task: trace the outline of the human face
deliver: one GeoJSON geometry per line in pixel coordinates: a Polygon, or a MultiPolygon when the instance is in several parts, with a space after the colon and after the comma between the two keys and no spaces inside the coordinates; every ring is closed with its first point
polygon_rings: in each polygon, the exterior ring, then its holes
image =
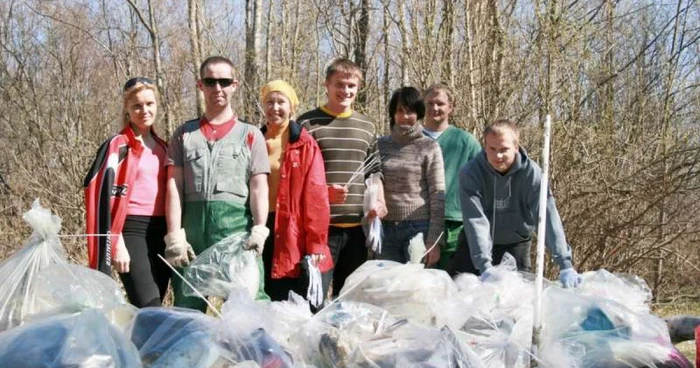
{"type": "Polygon", "coordinates": [[[403,105],[399,104],[394,114],[394,120],[397,125],[407,127],[412,127],[417,121],[417,114],[415,111],[411,111],[404,107],[403,105]]]}
{"type": "Polygon", "coordinates": [[[203,92],[206,110],[222,110],[230,105],[231,98],[238,85],[238,81],[233,78],[233,71],[230,65],[223,63],[211,63],[206,66],[201,79],[197,82],[199,89],[203,92]],[[204,79],[233,79],[231,85],[225,87],[218,83],[211,85],[204,84],[204,79]]]}
{"type": "Polygon", "coordinates": [[[138,134],[143,134],[151,129],[156,117],[157,109],[157,104],[154,91],[150,89],[143,89],[131,97],[127,102],[127,111],[132,129],[138,134]]]}
{"type": "Polygon", "coordinates": [[[488,134],[485,138],[485,150],[488,162],[496,171],[502,174],[507,172],[512,167],[518,152],[518,147],[513,132],[507,130],[501,133],[502,134],[494,133],[488,134]]]}
{"type": "Polygon", "coordinates": [[[431,93],[425,98],[426,110],[426,125],[430,128],[434,128],[449,122],[449,116],[453,111],[454,107],[450,102],[448,96],[444,90],[438,90],[431,93]]]}
{"type": "Polygon", "coordinates": [[[271,92],[266,97],[264,103],[264,110],[268,124],[281,125],[289,121],[292,111],[291,104],[287,96],[280,92],[271,92]]]}
{"type": "Polygon", "coordinates": [[[350,74],[340,73],[334,73],[325,83],[326,91],[327,89],[328,101],[326,107],[335,113],[341,113],[351,111],[353,103],[357,95],[360,84],[359,78],[356,77],[350,74]]]}

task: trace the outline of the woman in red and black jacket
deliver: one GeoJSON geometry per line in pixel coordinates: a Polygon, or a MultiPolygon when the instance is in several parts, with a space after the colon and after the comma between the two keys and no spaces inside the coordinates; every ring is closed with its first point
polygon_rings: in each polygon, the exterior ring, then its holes
{"type": "MultiPolygon", "coordinates": [[[[268,237],[263,252],[263,259],[265,267],[265,291],[272,300],[287,300],[289,291],[293,291],[306,298],[309,279],[305,275],[303,264],[304,257],[309,256],[311,261],[323,273],[334,267],[327,242],[330,210],[326,185],[324,164],[320,149],[313,138],[297,123],[290,120],[298,101],[295,91],[290,85],[281,80],[275,80],[263,86],[261,94],[262,105],[267,121],[262,130],[265,137],[270,160],[271,172],[268,179],[270,211],[267,227],[273,231],[273,236],[268,237]]],[[[324,285],[324,296],[328,285],[324,285]]]]}
{"type": "Polygon", "coordinates": [[[160,306],[170,280],[170,270],[156,255],[163,254],[165,245],[163,239],[166,234],[165,213],[165,199],[167,144],[154,133],[153,126],[157,112],[157,90],[153,81],[142,76],[127,81],[123,88],[123,129],[102,144],[84,181],[87,233],[96,235],[88,236],[88,255],[90,267],[110,275],[113,267],[119,274],[130,302],[137,307],[160,306]]]}

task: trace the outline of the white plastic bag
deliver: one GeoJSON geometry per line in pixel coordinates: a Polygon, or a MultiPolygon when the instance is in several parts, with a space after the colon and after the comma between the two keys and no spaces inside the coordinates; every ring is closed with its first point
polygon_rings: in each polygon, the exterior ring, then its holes
{"type": "MultiPolygon", "coordinates": [[[[231,291],[237,288],[245,288],[253,298],[257,295],[260,282],[260,272],[255,251],[243,249],[249,234],[243,232],[232,234],[213,245],[200,254],[185,270],[184,277],[199,291],[204,295],[228,298],[231,291]]],[[[197,296],[195,292],[185,285],[184,294],[190,296],[197,296]]]]}
{"type": "Polygon", "coordinates": [[[23,219],[32,227],[33,232],[23,248],[14,254],[0,266],[0,319],[0,331],[19,326],[34,309],[34,285],[36,281],[36,275],[42,270],[56,263],[67,264],[66,255],[58,237],[61,226],[61,219],[42,207],[38,199],[33,202],[32,208],[23,215],[23,219]]]}
{"type": "MultiPolygon", "coordinates": [[[[376,215],[366,226],[366,244],[369,249],[376,254],[381,254],[382,248],[382,231],[380,218],[376,215]]],[[[378,174],[375,173],[370,175],[365,181],[366,188],[364,194],[364,202],[363,207],[365,218],[371,210],[377,207],[378,203],[378,198],[379,188],[376,182],[378,180],[378,174]]]]}

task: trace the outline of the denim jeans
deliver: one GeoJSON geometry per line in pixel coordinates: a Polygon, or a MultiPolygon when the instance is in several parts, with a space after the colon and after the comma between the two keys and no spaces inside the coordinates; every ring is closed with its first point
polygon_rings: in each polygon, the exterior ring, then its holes
{"type": "Polygon", "coordinates": [[[382,221],[383,232],[382,247],[382,253],[375,255],[377,259],[391,260],[396,262],[405,263],[409,261],[409,256],[408,249],[409,241],[419,233],[423,234],[424,242],[427,237],[429,226],[429,220],[408,220],[404,221],[382,221]]]}

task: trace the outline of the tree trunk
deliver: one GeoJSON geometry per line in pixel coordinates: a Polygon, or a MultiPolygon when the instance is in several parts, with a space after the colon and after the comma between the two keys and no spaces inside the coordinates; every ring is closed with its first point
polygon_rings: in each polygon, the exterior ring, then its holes
{"type": "MultiPolygon", "coordinates": [[[[201,39],[201,28],[200,26],[201,22],[200,15],[201,13],[200,0],[188,0],[189,25],[190,37],[190,42],[192,50],[192,62],[195,79],[199,79],[199,68],[203,60],[202,58],[201,39]]],[[[201,116],[203,114],[204,106],[203,97],[200,91],[195,92],[196,100],[197,116],[201,116]]]]}
{"type": "MultiPolygon", "coordinates": [[[[357,22],[356,40],[354,50],[354,60],[361,70],[366,79],[368,75],[368,69],[366,51],[366,47],[369,36],[370,28],[369,30],[370,18],[369,9],[371,5],[369,0],[361,0],[360,16],[357,22]]],[[[361,106],[365,105],[367,101],[367,88],[366,84],[360,89],[357,99],[357,104],[361,106]]]]}
{"type": "Polygon", "coordinates": [[[262,0],[246,0],[246,43],[244,76],[242,91],[245,95],[246,104],[243,110],[247,117],[252,122],[258,123],[262,115],[258,108],[257,93],[255,93],[259,85],[258,78],[258,54],[260,35],[261,13],[262,0]]]}

